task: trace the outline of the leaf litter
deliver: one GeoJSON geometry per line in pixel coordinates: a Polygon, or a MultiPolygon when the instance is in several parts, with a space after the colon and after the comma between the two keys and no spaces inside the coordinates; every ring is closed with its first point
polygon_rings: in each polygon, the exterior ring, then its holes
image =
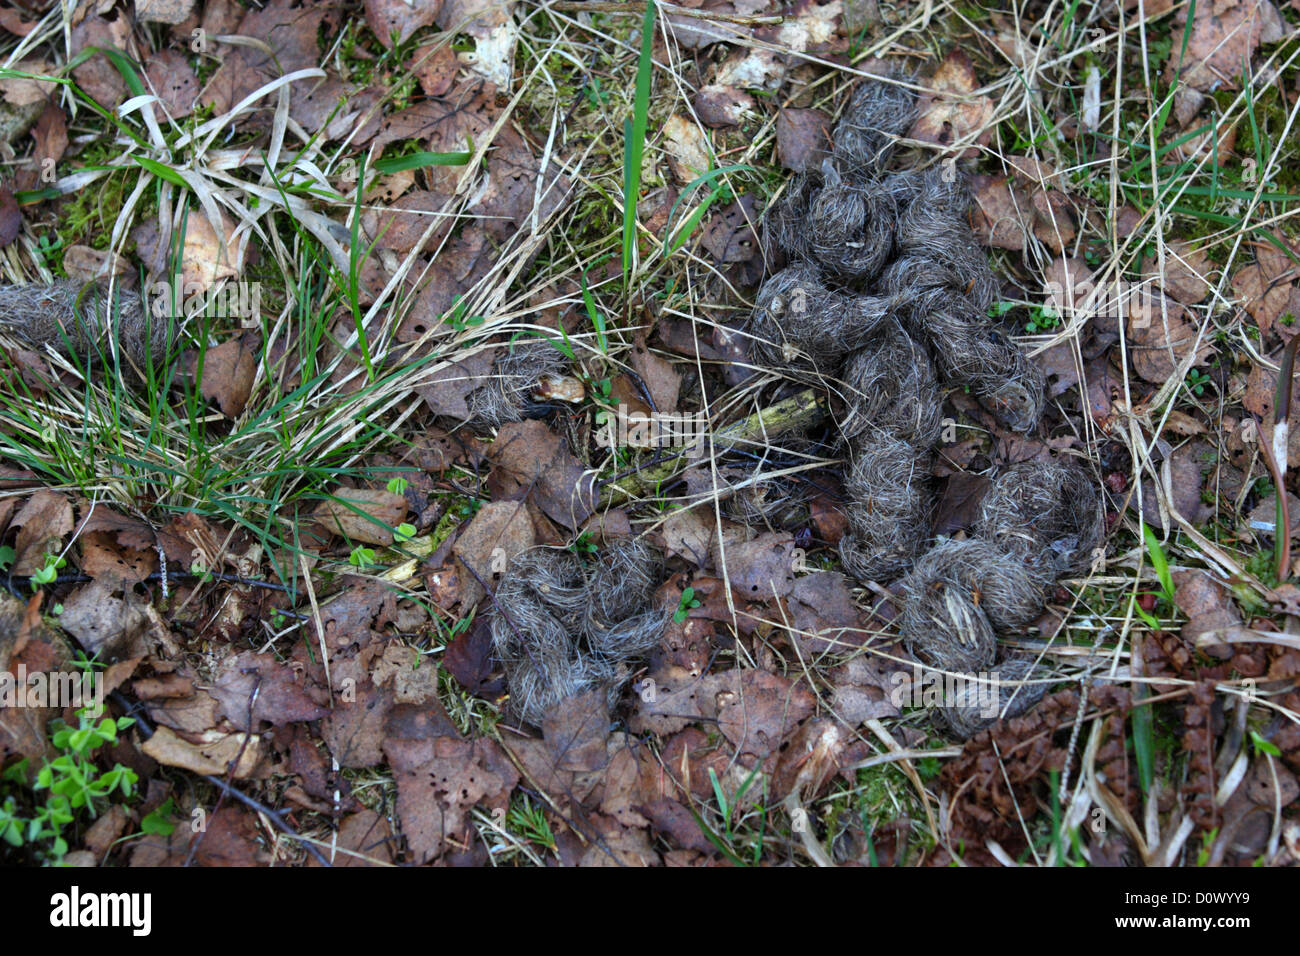
{"type": "MultiPolygon", "coordinates": [[[[355,397],[409,360],[396,427],[412,451],[360,454],[275,518],[294,538],[274,543],[226,510],[154,523],[116,486],[104,504],[31,489],[2,517],[16,585],[66,554],[57,627],[112,666],[152,728],[122,745],[142,768],[162,764],[266,794],[271,782],[355,863],[737,863],[729,828],[754,813],[798,813],[853,791],[883,748],[898,755],[909,808],[872,831],[816,823],[839,862],[872,853],[926,863],[1003,863],[1008,853],[1042,852],[1026,833],[1055,776],[1074,771],[1115,821],[1145,800],[1125,738],[1143,700],[1121,686],[1071,680],[1049,637],[1108,556],[1106,539],[1122,511],[1169,501],[1197,524],[1229,510],[1243,542],[1263,534],[1277,489],[1252,488],[1251,440],[1212,470],[1199,450],[1163,451],[1170,468],[1132,481],[1120,441],[1089,439],[1175,377],[1216,358],[1201,318],[1225,290],[1237,294],[1270,349],[1289,338],[1293,265],[1267,240],[1251,246],[1256,263],[1225,269],[1215,248],[1176,240],[1134,274],[1161,286],[1157,321],[1084,322],[1039,353],[1017,343],[997,304],[1042,264],[1092,274],[1079,242],[1097,225],[1099,206],[1048,151],[1000,143],[1001,87],[980,85],[984,60],[955,47],[919,77],[882,62],[829,96],[802,93],[820,60],[851,49],[840,5],[797,4],[779,26],[669,15],[676,40],[719,52],[660,131],[667,207],[646,223],[662,243],[674,201],[707,202],[682,267],[709,295],[613,312],[615,269],[587,263],[523,293],[525,278],[554,266],[548,223],[583,214],[591,145],[528,100],[518,108],[521,17],[514,4],[366,2],[370,62],[401,48],[404,88],[336,57],[322,72],[318,39],[341,22],[337,4],[286,0],[245,12],[208,2],[199,22],[258,43],[222,42],[201,92],[191,58],[173,49],[147,51],[146,76],[173,121],[204,104],[259,146],[301,133],[371,160],[423,152],[473,158],[341,180],[316,146],[294,185],[351,183],[361,202],[294,207],[347,249],[352,225],[367,249],[356,305],[339,299],[329,320],[330,386],[355,397]],[[609,453],[587,409],[610,415],[618,403],[645,413],[707,408],[715,431],[756,412],[762,438],[690,467],[662,448],[609,453]],[[772,200],[710,171],[761,124],[776,163],[794,174],[772,200]],[[794,429],[768,428],[763,401],[813,408],[794,429]],[[653,475],[654,498],[611,495],[628,471],[653,475]],[[297,69],[307,74],[255,109],[239,104],[297,69]],[[925,695],[932,675],[972,679],[937,703],[925,695]],[[950,742],[937,773],[908,753],[950,742]],[[794,93],[779,109],[756,93],[794,93]],[[954,422],[986,438],[952,439],[954,422]]],[[[146,377],[158,358],[201,342],[209,430],[253,428],[276,387],[263,359],[298,348],[272,325],[227,321],[217,329],[155,327],[130,285],[106,308],[107,256],[78,265],[79,279],[4,287],[6,330],[26,345],[26,375],[55,397],[72,379],[48,361],[94,368],[118,353],[146,377]]],[[[1144,590],[1137,607],[1187,621],[1148,632],[1128,671],[1191,683],[1182,712],[1183,749],[1215,752],[1215,680],[1295,680],[1297,658],[1255,602],[1243,614],[1236,582],[1210,570],[1177,568],[1171,599],[1144,590]]],[[[194,803],[154,776],[144,807],[106,813],[84,840],[90,854],[143,864],[262,865],[311,855],[241,803],[215,812],[206,837],[121,838],[169,796],[194,803]]],[[[1260,758],[1226,806],[1215,802],[1216,761],[1187,763],[1186,810],[1219,861],[1259,847],[1260,809],[1296,801],[1295,775],[1260,758]]],[[[1245,1],[1197,11],[1185,59],[1165,61],[1187,86],[1213,93],[1286,32],[1273,5],[1245,1]]],[[[184,277],[205,290],[252,275],[286,250],[225,194],[214,218],[197,189],[183,245],[184,277]]],[[[78,162],[62,107],[40,99],[31,157],[78,162]]],[[[1273,378],[1259,362],[1223,384],[1271,435],[1273,378]]],[[[79,9],[73,44],[128,49],[128,22],[79,9]]],[[[123,76],[99,53],[72,75],[106,107],[125,99],[123,76]]],[[[1152,861],[1160,850],[1128,831],[1087,851],[1152,861]]],[[[23,625],[28,654],[62,660],[64,637],[23,625]]],[[[186,5],[138,4],[153,23],[188,25],[186,5]]],[[[1269,727],[1282,761],[1300,760],[1300,737],[1269,727]]],[[[175,207],[159,211],[151,259],[160,263],[175,207]]],[[[387,413],[394,405],[341,405],[343,422],[387,413]]],[[[1203,436],[1201,418],[1177,410],[1164,421],[1203,436]]],[[[794,830],[771,844],[821,858],[794,830]]],[[[740,21],[769,10],[756,2],[717,8],[740,21]]]]}

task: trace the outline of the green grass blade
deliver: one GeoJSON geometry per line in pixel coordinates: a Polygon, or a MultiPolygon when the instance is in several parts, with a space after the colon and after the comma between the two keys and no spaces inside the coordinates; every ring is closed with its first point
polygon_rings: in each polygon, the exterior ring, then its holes
{"type": "Polygon", "coordinates": [[[643,153],[648,122],[649,99],[652,81],[652,53],[656,6],[654,0],[647,4],[642,27],[640,55],[636,83],[633,118],[625,122],[624,177],[624,217],[622,243],[624,282],[626,288],[630,283],[635,252],[638,196],[641,182],[643,153]]]}
{"type": "Polygon", "coordinates": [[[471,152],[450,152],[446,153],[424,152],[417,152],[405,156],[376,161],[373,166],[376,172],[384,175],[434,166],[462,166],[468,164],[472,156],[471,152]]]}
{"type": "Polygon", "coordinates": [[[1165,597],[1173,602],[1175,592],[1166,556],[1158,540],[1150,528],[1143,523],[1142,526],[1143,534],[1152,566],[1156,573],[1165,597]]]}

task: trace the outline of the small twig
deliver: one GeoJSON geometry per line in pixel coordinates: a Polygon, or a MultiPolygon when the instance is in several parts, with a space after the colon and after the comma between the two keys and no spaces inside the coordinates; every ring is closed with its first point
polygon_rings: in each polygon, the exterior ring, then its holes
{"type": "MultiPolygon", "coordinates": [[[[174,581],[178,579],[208,579],[241,585],[279,591],[283,593],[290,593],[286,586],[272,582],[246,578],[235,575],[208,571],[204,572],[176,571],[163,572],[154,572],[145,577],[143,581],[155,582],[164,581],[174,581]]],[[[94,579],[83,572],[56,576],[50,584],[86,583],[94,579]]]]}
{"type": "MultiPolygon", "coordinates": [[[[722,428],[712,436],[713,454],[717,456],[733,451],[748,442],[759,441],[808,424],[821,418],[827,411],[827,399],[816,390],[810,388],[765,408],[731,425],[722,428]]],[[[600,505],[619,504],[656,485],[675,476],[691,458],[691,448],[677,448],[670,451],[667,457],[648,467],[641,467],[623,477],[614,479],[602,487],[600,505]]]]}

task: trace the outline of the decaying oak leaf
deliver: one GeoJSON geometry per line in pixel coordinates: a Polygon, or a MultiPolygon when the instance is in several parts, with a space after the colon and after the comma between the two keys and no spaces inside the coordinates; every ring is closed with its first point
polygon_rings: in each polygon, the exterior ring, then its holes
{"type": "Polygon", "coordinates": [[[211,730],[197,736],[197,742],[192,742],[165,726],[157,726],[152,737],[141,746],[141,751],[163,765],[181,768],[197,774],[246,779],[252,775],[262,757],[263,741],[260,736],[241,733],[227,733],[211,730]]]}
{"type": "Polygon", "coordinates": [[[1033,224],[1034,215],[1027,196],[1018,188],[1010,177],[977,176],[974,181],[974,196],[980,215],[975,217],[975,232],[982,242],[996,248],[1019,250],[1024,248],[1027,236],[1033,224]]]}
{"type": "MultiPolygon", "coordinates": [[[[1254,319],[1261,332],[1267,334],[1280,324],[1292,325],[1285,320],[1289,314],[1292,320],[1300,317],[1300,292],[1295,281],[1300,275],[1300,268],[1292,258],[1265,240],[1255,243],[1256,262],[1239,269],[1232,278],[1232,288],[1242,298],[1245,309],[1254,319]]],[[[1294,247],[1281,236],[1274,237],[1294,253],[1294,247]]]]}
{"type": "Polygon", "coordinates": [[[552,754],[556,768],[564,771],[589,772],[604,769],[610,763],[606,745],[610,730],[608,696],[604,688],[592,688],[569,696],[557,704],[547,713],[542,722],[543,735],[552,754]]]}
{"type": "Polygon", "coordinates": [[[460,576],[460,598],[462,608],[468,608],[483,597],[483,585],[491,585],[496,575],[504,572],[510,559],[537,544],[536,532],[528,507],[524,501],[499,500],[486,502],[456,539],[452,552],[466,568],[460,576]]]}
{"type": "Polygon", "coordinates": [[[335,5],[324,0],[272,0],[264,8],[248,10],[239,22],[234,34],[259,41],[255,45],[223,46],[217,50],[223,62],[202,90],[199,101],[204,105],[211,105],[218,114],[224,113],[257,89],[281,75],[317,66],[320,57],[318,39],[322,25],[337,15],[335,5]]]}
{"type": "Polygon", "coordinates": [[[701,121],[711,128],[720,128],[740,125],[746,114],[754,109],[755,105],[753,98],[742,91],[730,86],[711,84],[700,89],[693,101],[694,108],[701,121]]]}
{"type": "Polygon", "coordinates": [[[247,404],[257,372],[257,352],[259,337],[257,333],[248,332],[231,338],[214,348],[209,349],[204,358],[200,391],[204,398],[215,401],[224,416],[233,419],[239,416],[247,404]]]}
{"type": "Polygon", "coordinates": [[[99,49],[113,49],[126,53],[131,26],[127,12],[119,10],[111,13],[107,16],[91,15],[72,26],[69,36],[70,54],[75,57],[84,51],[92,54],[72,71],[80,89],[105,109],[111,109],[121,102],[128,89],[121,73],[99,49]]]}
{"type": "Polygon", "coordinates": [[[495,442],[489,447],[489,457],[519,490],[522,495],[531,498],[547,516],[566,527],[577,529],[593,513],[596,501],[595,478],[571,453],[563,439],[539,420],[506,423],[500,428],[495,442]]]}
{"type": "Polygon", "coordinates": [[[417,863],[426,863],[442,855],[449,842],[465,845],[472,835],[470,813],[475,806],[505,810],[511,793],[519,780],[519,774],[498,745],[490,739],[462,740],[446,736],[428,740],[389,739],[384,748],[398,786],[397,810],[403,834],[417,863]]]}
{"type": "Polygon", "coordinates": [[[664,148],[672,173],[679,183],[688,184],[709,170],[711,152],[709,144],[699,126],[681,114],[673,114],[663,125],[664,148]]]}
{"type": "MultiPolygon", "coordinates": [[[[945,147],[973,138],[976,145],[985,145],[990,141],[995,107],[991,97],[973,95],[979,85],[972,63],[964,51],[956,48],[946,56],[932,76],[924,82],[928,92],[921,95],[918,104],[918,118],[908,135],[913,139],[945,147]]],[[[961,154],[967,158],[978,156],[979,150],[972,146],[961,154]]]]}
{"type": "Polygon", "coordinates": [[[405,497],[384,489],[362,489],[340,488],[333,493],[332,499],[323,502],[315,512],[315,518],[326,530],[350,541],[385,546],[393,545],[393,529],[405,521],[408,511],[408,503],[405,497]]]}
{"type": "Polygon", "coordinates": [[[1194,349],[1196,353],[1191,366],[1202,365],[1213,351],[1213,345],[1187,317],[1185,308],[1175,300],[1156,295],[1138,300],[1131,304],[1128,320],[1128,342],[1134,369],[1140,377],[1151,383],[1164,384],[1194,349]]]}
{"type": "Polygon", "coordinates": [[[397,43],[402,44],[420,29],[434,22],[443,7],[443,0],[365,0],[364,5],[367,25],[387,50],[397,43]]]}
{"type": "MultiPolygon", "coordinates": [[[[1214,274],[1215,268],[1204,249],[1194,242],[1178,240],[1166,244],[1165,265],[1163,274],[1157,275],[1154,271],[1148,274],[1150,278],[1155,278],[1166,292],[1184,304],[1194,304],[1203,300],[1210,290],[1209,277],[1214,274]]],[[[1157,260],[1150,264],[1156,266],[1157,260]]]]}
{"type": "MultiPolygon", "coordinates": [[[[1272,444],[1277,373],[1258,365],[1253,365],[1247,377],[1246,388],[1242,401],[1244,407],[1259,418],[1257,438],[1272,444]]],[[[1292,427],[1288,433],[1288,468],[1293,469],[1300,467],[1300,428],[1292,427]]],[[[1292,389],[1291,406],[1288,412],[1289,420],[1294,423],[1300,419],[1300,389],[1292,389]]],[[[1273,355],[1273,362],[1277,361],[1280,355],[1273,355]]]]}
{"type": "Polygon", "coordinates": [[[778,112],[776,129],[777,147],[777,156],[783,167],[794,172],[802,172],[806,167],[819,165],[820,158],[830,150],[830,120],[823,111],[816,109],[802,109],[788,108],[778,112]]]}
{"type": "Polygon", "coordinates": [[[136,15],[139,21],[169,24],[180,24],[190,17],[196,0],[135,0],[136,15]]]}
{"type": "Polygon", "coordinates": [[[247,651],[224,661],[210,691],[221,704],[222,712],[236,729],[247,731],[259,730],[262,720],[278,727],[294,722],[318,720],[329,713],[324,689],[312,685],[305,675],[278,661],[274,655],[247,651]]]}
{"type": "Polygon", "coordinates": [[[519,32],[513,18],[515,0],[446,0],[435,21],[441,30],[454,34],[465,34],[475,41],[475,50],[460,55],[459,59],[468,70],[485,78],[502,91],[509,89],[513,72],[513,63],[519,32]]]}
{"type": "MultiPolygon", "coordinates": [[[[1243,68],[1248,69],[1251,60],[1261,43],[1274,43],[1288,35],[1291,29],[1270,0],[1230,0],[1226,2],[1195,4],[1195,15],[1185,53],[1177,43],[1171,51],[1165,70],[1166,83],[1177,78],[1195,89],[1208,92],[1219,88],[1240,89],[1240,79],[1243,68]]],[[[1187,6],[1181,6],[1174,19],[1175,35],[1182,37],[1187,19],[1187,6]]]]}
{"type": "Polygon", "coordinates": [[[788,595],[795,585],[794,570],[796,562],[794,536],[788,532],[767,532],[751,540],[734,544],[726,549],[725,558],[732,587],[749,600],[760,601],[788,595]]]}
{"type": "Polygon", "coordinates": [[[813,712],[816,697],[806,687],[764,670],[750,668],[727,671],[711,678],[718,719],[718,728],[740,754],[751,753],[760,760],[776,751],[798,724],[813,712]]]}
{"type": "Polygon", "coordinates": [[[62,540],[73,530],[73,517],[72,506],[66,496],[43,488],[32,495],[11,521],[11,526],[19,529],[14,547],[15,553],[12,573],[21,576],[31,575],[45,565],[46,555],[58,556],[62,551],[62,540]]]}
{"type": "Polygon", "coordinates": [[[207,293],[218,280],[237,277],[242,269],[243,259],[241,244],[227,215],[221,210],[220,235],[206,214],[200,209],[192,209],[186,220],[186,230],[183,250],[182,279],[187,297],[194,292],[207,293]]]}

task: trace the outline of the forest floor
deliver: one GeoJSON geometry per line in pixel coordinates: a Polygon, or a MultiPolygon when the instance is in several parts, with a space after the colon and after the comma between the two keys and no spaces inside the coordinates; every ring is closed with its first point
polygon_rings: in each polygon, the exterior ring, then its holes
{"type": "Polygon", "coordinates": [[[0,853],[28,865],[1294,865],[1300,861],[1300,591],[1285,525],[1300,533],[1300,434],[1281,427],[1300,407],[1288,383],[1300,305],[1300,32],[1296,1],[909,3],[868,0],[645,3],[511,0],[82,0],[16,0],[0,11],[0,278],[9,285],[112,276],[172,328],[139,370],[113,341],[91,362],[10,329],[0,339],[0,609],[0,671],[29,678],[80,671],[107,695],[103,713],[13,691],[0,708],[0,853]],[[837,399],[786,369],[752,361],[742,327],[773,264],[762,215],[819,156],[854,89],[880,78],[916,91],[917,114],[890,161],[895,169],[937,166],[970,182],[971,224],[1000,285],[991,315],[1047,376],[1048,410],[1029,433],[1010,432],[964,388],[949,390],[933,470],[933,535],[968,536],[990,481],[1010,465],[1068,459],[1085,467],[1105,500],[1106,540],[1087,573],[1057,582],[1036,622],[1000,636],[1002,649],[1033,657],[1047,696],[1026,713],[960,740],[899,685],[924,673],[898,640],[895,582],[844,575],[837,545],[846,528],[837,399]],[[585,568],[628,535],[650,542],[665,558],[652,600],[666,623],[655,648],[620,669],[612,707],[575,694],[533,727],[518,720],[491,632],[498,584],[517,556],[541,545],[569,550],[585,568]],[[686,415],[711,437],[699,455],[607,440],[621,413],[686,415]]]}

